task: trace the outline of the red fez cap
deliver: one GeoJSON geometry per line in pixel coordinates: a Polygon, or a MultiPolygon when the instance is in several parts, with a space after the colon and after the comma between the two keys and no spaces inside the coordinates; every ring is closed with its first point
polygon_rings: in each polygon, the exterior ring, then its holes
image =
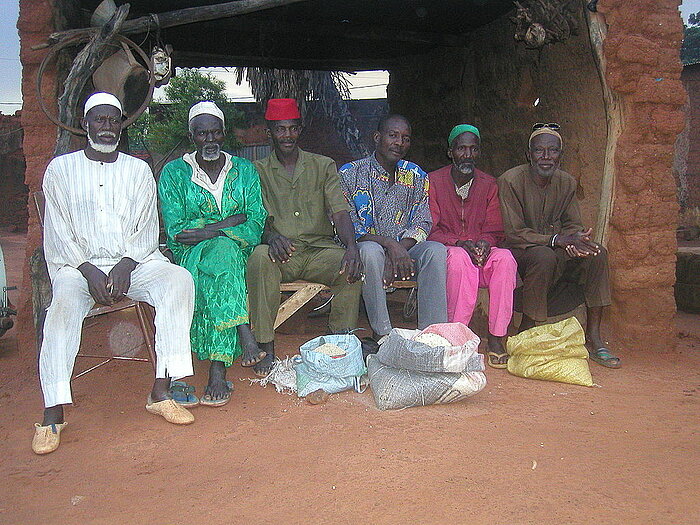
{"type": "Polygon", "coordinates": [[[265,116],[265,120],[272,121],[287,120],[302,119],[295,99],[291,98],[282,98],[280,99],[272,99],[268,100],[265,116]]]}

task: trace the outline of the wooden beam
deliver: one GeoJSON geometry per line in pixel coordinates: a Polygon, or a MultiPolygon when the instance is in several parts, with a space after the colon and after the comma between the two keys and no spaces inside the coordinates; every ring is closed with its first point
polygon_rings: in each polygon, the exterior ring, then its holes
{"type": "Polygon", "coordinates": [[[611,89],[606,80],[606,62],[603,47],[607,32],[607,25],[602,14],[585,9],[589,32],[589,36],[603,92],[607,129],[606,148],[597,221],[594,235],[596,241],[606,246],[609,236],[609,225],[615,197],[615,157],[618,139],[622,132],[623,114],[623,106],[619,97],[611,89]]]}
{"type": "Polygon", "coordinates": [[[255,67],[269,67],[279,69],[296,69],[319,70],[352,72],[366,70],[389,69],[402,57],[395,57],[384,59],[322,59],[246,56],[232,55],[223,55],[194,52],[185,52],[174,50],[173,55],[174,65],[178,67],[232,67],[236,66],[255,67]]]}
{"type": "MultiPolygon", "coordinates": [[[[305,1],[307,0],[240,0],[206,6],[194,7],[146,16],[126,21],[121,28],[121,34],[137,34],[164,28],[236,16],[305,1]]],[[[52,33],[49,37],[47,43],[32,47],[32,49],[39,49],[53,45],[59,42],[63,39],[84,31],[86,29],[78,29],[52,33]]],[[[128,8],[130,4],[124,4],[128,8]]]]}

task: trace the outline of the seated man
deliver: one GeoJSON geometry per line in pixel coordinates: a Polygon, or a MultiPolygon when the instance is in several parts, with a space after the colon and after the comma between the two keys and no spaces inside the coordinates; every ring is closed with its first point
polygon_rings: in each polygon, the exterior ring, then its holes
{"type": "Polygon", "coordinates": [[[475,162],[480,156],[480,131],[475,127],[464,123],[454,127],[449,135],[447,154],[453,163],[429,174],[430,187],[429,198],[433,226],[428,239],[443,243],[447,246],[447,303],[448,321],[469,324],[476,304],[479,287],[488,287],[489,293],[488,364],[495,368],[506,368],[508,355],[502,343],[512,316],[513,294],[516,283],[517,265],[509,250],[495,247],[503,238],[503,227],[501,218],[497,184],[494,178],[475,168],[475,162]]]}
{"type": "Polygon", "coordinates": [[[607,250],[591,239],[592,230],[583,228],[576,194],[577,180],[559,168],[563,152],[563,145],[558,124],[536,124],[529,138],[527,156],[529,163],[508,170],[498,180],[501,208],[506,237],[506,246],[510,248],[516,260],[523,283],[523,315],[520,332],[547,320],[547,293],[563,275],[580,272],[587,309],[586,343],[591,359],[604,366],[618,369],[621,360],[609,351],[599,333],[603,307],[611,304],[607,250]]]}
{"type": "Polygon", "coordinates": [[[36,426],[32,447],[37,454],[46,454],[59,447],[61,432],[65,426],[63,405],[72,403],[70,381],[75,359],[79,349],[83,319],[95,303],[110,305],[126,296],[153,305],[156,310],[156,377],[145,409],[175,424],[193,423],[193,415],[168,397],[169,380],[193,374],[189,337],[194,295],[192,278],[186,270],[170,263],[158,250],[158,220],[155,182],[150,169],[145,162],[117,151],[122,125],[121,104],[115,96],[105,93],[97,93],[88,98],[81,123],[87,134],[88,143],[85,149],[54,158],[47,167],[43,182],[45,201],[44,251],[52,285],[53,298],[45,319],[44,336],[39,359],[40,378],[45,404],[43,424],[36,426]]]}
{"type": "Polygon", "coordinates": [[[206,101],[193,105],[189,113],[189,136],[197,150],[169,163],[163,169],[158,186],[168,246],[172,250],[176,263],[188,269],[193,276],[196,292],[191,337],[192,349],[200,360],[210,360],[209,381],[200,403],[209,406],[223,406],[230,398],[230,384],[226,380],[226,369],[242,354],[241,366],[252,366],[264,357],[256,343],[248,323],[247,292],[245,282],[245,269],[248,256],[259,242],[267,214],[263,208],[259,177],[251,161],[229,155],[221,150],[225,137],[224,114],[213,102],[206,101]]]}
{"type": "Polygon", "coordinates": [[[447,321],[446,291],[446,249],[441,243],[426,240],[432,224],[428,200],[428,175],[414,163],[402,159],[410,147],[411,127],[406,118],[399,115],[389,115],[381,119],[374,135],[376,150],[369,157],[346,164],[340,170],[341,180],[346,197],[353,207],[352,215],[365,273],[362,294],[375,341],[386,335],[392,328],[386,301],[386,291],[396,279],[411,280],[417,275],[418,295],[418,326],[421,330],[431,324],[447,321]]]}
{"type": "Polygon", "coordinates": [[[246,277],[248,286],[252,324],[256,339],[267,356],[253,368],[257,375],[266,376],[274,365],[274,323],[280,304],[280,283],[301,279],[328,285],[334,294],[329,320],[329,330],[337,334],[356,329],[359,306],[361,264],[346,200],[341,192],[335,162],[330,158],[301,150],[297,144],[302,128],[301,117],[295,99],[270,99],[266,108],[267,132],[273,147],[270,156],[255,163],[260,175],[264,204],[269,216],[263,235],[263,244],[256,247],[248,261],[246,277]],[[342,248],[334,240],[334,226],[340,239],[347,248],[342,248]]]}

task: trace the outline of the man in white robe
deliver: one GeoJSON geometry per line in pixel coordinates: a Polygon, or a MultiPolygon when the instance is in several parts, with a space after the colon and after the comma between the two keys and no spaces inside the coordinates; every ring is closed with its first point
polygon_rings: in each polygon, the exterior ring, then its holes
{"type": "Polygon", "coordinates": [[[63,405],[72,403],[70,380],[80,342],[83,319],[95,303],[108,305],[121,300],[124,296],[151,304],[156,310],[156,378],[145,409],[175,424],[193,423],[193,415],[169,398],[170,379],[193,375],[189,333],[193,309],[194,287],[189,271],[168,262],[158,250],[158,220],[155,182],[149,167],[145,162],[117,151],[122,125],[122,112],[119,100],[111,94],[97,92],[87,100],[82,125],[89,137],[86,149],[54,158],[48,165],[43,182],[45,201],[44,250],[52,285],[53,299],[46,316],[43,341],[39,359],[40,378],[45,406],[43,423],[36,424],[32,448],[38,454],[46,454],[59,447],[61,432],[65,426],[63,405]]]}

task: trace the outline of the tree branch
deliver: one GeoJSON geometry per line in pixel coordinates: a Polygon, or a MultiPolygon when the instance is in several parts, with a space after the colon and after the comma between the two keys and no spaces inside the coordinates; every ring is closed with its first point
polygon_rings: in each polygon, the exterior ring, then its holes
{"type": "MultiPolygon", "coordinates": [[[[109,21],[103,26],[98,31],[78,54],[74,61],[64,84],[64,91],[58,100],[59,120],[70,127],[73,123],[75,118],[74,110],[78,107],[79,99],[85,84],[110,51],[109,46],[112,40],[118,33],[129,12],[129,4],[121,5],[109,21]]],[[[56,143],[54,154],[58,155],[68,152],[70,139],[70,131],[61,128],[56,143]]]]}

